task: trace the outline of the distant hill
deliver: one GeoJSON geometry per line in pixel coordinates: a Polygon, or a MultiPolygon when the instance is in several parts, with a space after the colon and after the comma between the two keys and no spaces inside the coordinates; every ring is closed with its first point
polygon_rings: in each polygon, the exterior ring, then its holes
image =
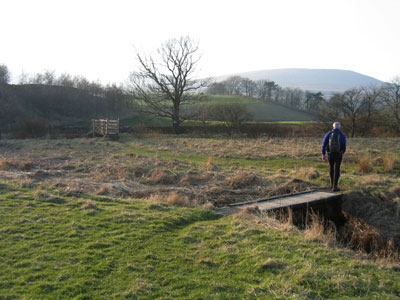
{"type": "Polygon", "coordinates": [[[333,69],[311,69],[290,68],[286,69],[278,69],[264,70],[234,74],[216,77],[216,81],[222,81],[231,76],[239,76],[248,78],[254,80],[268,79],[274,81],[279,85],[283,87],[287,87],[298,88],[315,92],[320,91],[326,94],[330,94],[336,92],[342,92],[348,89],[355,88],[362,86],[377,86],[384,84],[384,82],[369,76],[364,75],[353,71],[333,69]]]}

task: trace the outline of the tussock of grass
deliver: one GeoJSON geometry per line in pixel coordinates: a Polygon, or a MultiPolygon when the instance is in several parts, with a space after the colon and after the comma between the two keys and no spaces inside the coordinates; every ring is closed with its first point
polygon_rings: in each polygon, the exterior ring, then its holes
{"type": "Polygon", "coordinates": [[[167,169],[162,168],[158,168],[153,171],[150,175],[144,182],[148,184],[172,184],[176,182],[177,176],[173,173],[167,169]]]}
{"type": "Polygon", "coordinates": [[[209,156],[207,161],[206,168],[207,171],[216,171],[217,169],[217,167],[212,156],[209,156]]]}
{"type": "Polygon", "coordinates": [[[110,194],[110,190],[109,186],[105,185],[103,185],[93,194],[98,195],[105,195],[110,194]]]}
{"type": "Polygon", "coordinates": [[[187,196],[181,195],[175,192],[170,192],[172,193],[166,194],[157,193],[150,195],[146,200],[150,202],[159,203],[168,203],[172,205],[177,206],[188,207],[193,206],[193,204],[189,199],[187,196]]]}
{"type": "Polygon", "coordinates": [[[336,226],[331,222],[327,221],[322,217],[318,214],[312,211],[308,216],[309,219],[306,225],[306,227],[303,233],[306,239],[311,240],[316,240],[325,242],[329,245],[333,245],[337,244],[336,237],[336,226]]]}
{"type": "Polygon", "coordinates": [[[95,202],[91,200],[88,200],[82,204],[81,207],[82,210],[99,210],[99,209],[95,203],[95,202]]]}
{"type": "Polygon", "coordinates": [[[14,170],[27,171],[31,170],[34,166],[34,164],[30,161],[26,161],[14,158],[1,158],[0,161],[0,170],[5,171],[14,170]]]}
{"type": "Polygon", "coordinates": [[[262,271],[263,270],[270,270],[281,269],[287,266],[286,265],[286,264],[282,262],[271,259],[268,259],[268,260],[262,263],[260,267],[262,271]]]}
{"type": "Polygon", "coordinates": [[[239,217],[243,217],[247,215],[260,215],[261,213],[260,209],[259,209],[258,205],[252,205],[254,206],[250,206],[246,207],[239,212],[239,217]]]}
{"type": "Polygon", "coordinates": [[[309,182],[294,178],[296,179],[292,179],[285,183],[279,186],[269,193],[269,196],[281,195],[294,193],[306,191],[312,189],[313,185],[309,182]]]}
{"type": "Polygon", "coordinates": [[[292,172],[296,177],[297,178],[298,178],[310,181],[310,180],[314,180],[320,177],[320,173],[314,168],[310,167],[312,168],[301,168],[292,172]]]}
{"type": "Polygon", "coordinates": [[[369,173],[373,171],[372,165],[371,163],[371,159],[368,157],[361,157],[359,161],[359,172],[364,173],[369,173]]]}
{"type": "Polygon", "coordinates": [[[188,197],[186,196],[179,195],[178,193],[172,192],[173,193],[169,194],[166,200],[168,203],[177,206],[190,206],[190,202],[188,197]]]}
{"type": "Polygon", "coordinates": [[[391,153],[387,153],[383,158],[383,167],[386,172],[390,172],[393,171],[396,160],[396,157],[391,153]]]}
{"type": "Polygon", "coordinates": [[[255,174],[251,173],[243,172],[239,172],[235,174],[234,175],[234,176],[226,180],[226,181],[231,187],[236,189],[240,188],[244,188],[249,186],[260,185],[262,182],[261,178],[255,174]]]}

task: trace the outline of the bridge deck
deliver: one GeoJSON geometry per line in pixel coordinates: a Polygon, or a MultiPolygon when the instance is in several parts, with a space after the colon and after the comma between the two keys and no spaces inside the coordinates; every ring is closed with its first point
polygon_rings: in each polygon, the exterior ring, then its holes
{"type": "Polygon", "coordinates": [[[256,205],[261,211],[265,211],[274,210],[285,208],[291,208],[304,206],[305,207],[314,205],[320,202],[326,202],[332,200],[337,200],[341,198],[342,194],[335,193],[323,191],[308,191],[308,192],[286,195],[278,196],[267,198],[259,199],[252,201],[232,204],[228,207],[217,210],[217,213],[224,215],[228,215],[233,214],[247,207],[254,206],[256,205]]]}

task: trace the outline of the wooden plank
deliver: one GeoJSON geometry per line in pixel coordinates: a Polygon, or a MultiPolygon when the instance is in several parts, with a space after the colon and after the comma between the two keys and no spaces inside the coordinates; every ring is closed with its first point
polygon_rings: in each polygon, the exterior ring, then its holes
{"type": "Polygon", "coordinates": [[[229,215],[238,212],[247,207],[256,206],[262,211],[276,210],[285,208],[306,207],[317,205],[320,203],[324,203],[332,201],[332,203],[341,198],[342,194],[335,193],[323,191],[309,191],[305,192],[272,197],[269,198],[257,199],[253,201],[249,201],[240,203],[235,203],[228,206],[230,207],[218,209],[216,212],[222,215],[229,215]]]}
{"type": "MultiPolygon", "coordinates": [[[[323,200],[327,200],[338,197],[338,194],[325,192],[316,192],[312,193],[298,195],[294,195],[289,197],[278,198],[273,200],[268,201],[257,202],[258,207],[262,211],[271,210],[289,207],[305,204],[310,204],[314,202],[322,201],[323,200]]],[[[243,209],[250,204],[245,204],[240,206],[235,206],[239,209],[243,209]]]]}

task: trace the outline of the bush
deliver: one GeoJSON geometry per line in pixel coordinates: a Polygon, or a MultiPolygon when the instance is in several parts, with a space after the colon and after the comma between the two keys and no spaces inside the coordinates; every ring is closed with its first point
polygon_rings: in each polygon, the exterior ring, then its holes
{"type": "Polygon", "coordinates": [[[17,137],[22,138],[36,138],[45,136],[49,131],[49,124],[47,120],[41,119],[26,119],[21,122],[19,132],[17,133],[17,137]]]}
{"type": "Polygon", "coordinates": [[[245,105],[241,103],[219,103],[212,106],[210,106],[210,110],[209,115],[214,119],[218,121],[222,121],[227,127],[234,128],[239,128],[242,124],[244,122],[251,120],[252,116],[247,110],[245,105]]]}

